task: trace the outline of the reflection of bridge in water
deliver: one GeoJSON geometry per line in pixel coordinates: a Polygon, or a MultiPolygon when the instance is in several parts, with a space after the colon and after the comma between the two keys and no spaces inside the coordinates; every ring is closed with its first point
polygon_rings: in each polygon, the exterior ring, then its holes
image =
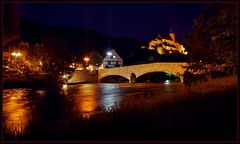
{"type": "Polygon", "coordinates": [[[113,68],[106,69],[100,70],[98,72],[98,82],[100,82],[100,80],[108,76],[121,76],[129,80],[129,81],[133,81],[133,75],[137,78],[142,75],[153,72],[167,72],[175,75],[180,77],[182,83],[183,81],[183,74],[186,69],[186,67],[188,64],[189,63],[177,62],[172,62],[164,63],[159,62],[155,63],[143,64],[128,66],[113,68]]]}

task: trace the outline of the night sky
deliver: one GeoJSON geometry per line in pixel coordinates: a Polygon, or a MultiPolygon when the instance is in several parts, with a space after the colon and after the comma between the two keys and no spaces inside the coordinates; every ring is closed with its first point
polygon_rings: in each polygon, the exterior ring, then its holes
{"type": "Polygon", "coordinates": [[[30,3],[32,4],[23,3],[21,4],[17,4],[20,16],[26,19],[46,25],[62,27],[83,28],[94,30],[101,33],[107,34],[111,36],[120,37],[128,37],[140,39],[150,40],[157,37],[157,33],[164,34],[168,34],[171,28],[176,34],[177,39],[183,34],[190,30],[192,25],[193,19],[195,19],[202,10],[202,6],[207,4],[190,3],[192,4],[184,3],[174,3],[170,4],[164,3],[154,3],[150,4],[144,3],[117,3],[113,4],[107,3],[94,4],[86,3],[58,3],[52,4],[48,3],[30,3]]]}

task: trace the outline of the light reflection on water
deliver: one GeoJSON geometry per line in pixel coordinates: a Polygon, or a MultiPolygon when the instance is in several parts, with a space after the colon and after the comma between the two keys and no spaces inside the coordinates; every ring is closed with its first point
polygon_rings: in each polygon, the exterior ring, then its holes
{"type": "Polygon", "coordinates": [[[9,90],[4,90],[3,100],[3,118],[5,122],[4,125],[4,127],[13,133],[21,133],[25,131],[25,128],[29,122],[31,118],[31,109],[32,109],[29,104],[30,102],[26,96],[29,94],[30,89],[13,89],[9,90]]]}
{"type": "Polygon", "coordinates": [[[165,84],[141,83],[135,83],[133,84],[126,83],[122,84],[85,84],[71,85],[64,89],[55,96],[51,93],[50,95],[47,90],[41,89],[21,89],[23,88],[3,90],[3,117],[4,126],[8,131],[17,132],[24,132],[27,125],[35,118],[50,117],[54,117],[57,119],[62,117],[66,117],[66,113],[61,111],[67,111],[70,117],[76,117],[80,114],[85,117],[90,116],[91,112],[104,109],[109,110],[109,107],[113,106],[123,100],[133,96],[142,96],[150,91],[156,91],[157,94],[166,92],[170,93],[176,91],[175,89],[182,85],[180,84],[175,84],[171,83],[166,85],[165,84]],[[57,114],[56,116],[53,114],[57,114]]]}
{"type": "Polygon", "coordinates": [[[97,95],[95,90],[93,89],[96,89],[96,85],[89,84],[85,84],[83,85],[81,86],[83,87],[79,87],[78,92],[72,95],[77,98],[76,99],[75,103],[79,109],[77,110],[80,112],[86,113],[86,114],[92,111],[96,108],[97,104],[96,99],[96,95],[97,95]]]}
{"type": "Polygon", "coordinates": [[[116,102],[120,102],[121,98],[120,92],[121,90],[115,85],[117,84],[80,84],[82,85],[73,86],[69,86],[68,89],[68,95],[66,95],[70,98],[74,98],[74,107],[73,111],[75,111],[75,113],[82,113],[84,117],[88,117],[91,112],[101,110],[106,109],[111,106],[113,106],[116,102]]]}

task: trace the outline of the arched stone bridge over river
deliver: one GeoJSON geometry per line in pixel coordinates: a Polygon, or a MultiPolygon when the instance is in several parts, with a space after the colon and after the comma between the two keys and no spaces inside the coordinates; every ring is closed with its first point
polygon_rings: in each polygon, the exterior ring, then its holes
{"type": "Polygon", "coordinates": [[[186,69],[186,67],[188,64],[189,63],[177,62],[162,62],[163,63],[159,62],[155,63],[143,64],[128,66],[113,68],[103,69],[98,71],[98,82],[105,77],[110,76],[121,76],[127,79],[131,82],[132,80],[132,75],[134,75],[136,79],[137,78],[142,75],[147,73],[154,72],[166,72],[179,76],[182,82],[183,82],[183,74],[186,69]]]}

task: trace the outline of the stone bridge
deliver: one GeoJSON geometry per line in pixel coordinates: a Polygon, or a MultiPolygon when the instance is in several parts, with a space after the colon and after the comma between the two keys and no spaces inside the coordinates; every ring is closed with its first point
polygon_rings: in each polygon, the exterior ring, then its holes
{"type": "Polygon", "coordinates": [[[186,69],[185,66],[189,65],[187,64],[189,63],[175,62],[176,63],[172,62],[156,62],[158,63],[143,64],[128,66],[113,68],[103,69],[98,71],[98,81],[99,83],[101,79],[108,76],[115,75],[121,76],[131,81],[131,75],[134,74],[135,74],[136,78],[144,74],[152,72],[167,72],[176,75],[180,77],[181,81],[183,81],[183,77],[182,75],[186,69]]]}

